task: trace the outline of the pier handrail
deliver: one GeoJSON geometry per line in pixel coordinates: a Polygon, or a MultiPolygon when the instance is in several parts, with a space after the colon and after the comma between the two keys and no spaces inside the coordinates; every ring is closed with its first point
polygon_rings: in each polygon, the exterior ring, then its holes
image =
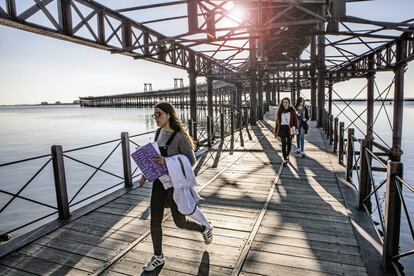
{"type": "MultiPolygon", "coordinates": [[[[393,268],[398,275],[404,275],[399,260],[414,255],[414,248],[400,253],[400,248],[401,244],[400,239],[402,214],[406,217],[409,231],[412,239],[414,242],[414,228],[410,214],[405,201],[405,197],[403,191],[404,186],[408,192],[414,193],[414,186],[403,179],[402,172],[403,164],[391,160],[392,153],[390,149],[383,145],[371,139],[359,139],[355,137],[353,129],[348,127],[348,136],[346,139],[344,133],[345,128],[343,122],[339,122],[338,116],[335,120],[334,134],[328,130],[328,138],[332,139],[335,136],[333,147],[334,154],[338,148],[339,163],[346,167],[345,173],[347,181],[354,186],[359,198],[359,209],[366,211],[369,215],[380,240],[383,245],[382,263],[384,268],[393,268]],[[384,179],[374,175],[374,172],[381,172],[386,174],[384,179]],[[355,169],[357,172],[357,183],[354,183],[352,173],[355,169]],[[378,213],[379,223],[374,222],[373,215],[376,211],[378,213]],[[360,144],[360,150],[355,150],[354,142],[360,144]],[[371,198],[374,197],[375,207],[372,207],[371,198]],[[346,155],[346,162],[343,162],[343,155],[346,155]]],[[[327,124],[323,127],[331,127],[332,125],[327,124]]]]}
{"type": "MultiPolygon", "coordinates": [[[[67,201],[67,194],[66,187],[63,188],[67,203],[61,208],[68,209],[65,217],[58,216],[61,219],[65,219],[70,216],[69,209],[117,187],[124,183],[125,183],[125,176],[121,176],[101,168],[108,160],[122,143],[122,138],[118,138],[103,142],[93,144],[64,151],[62,150],[59,154],[63,165],[64,158],[94,169],[94,171],[80,187],[75,191],[71,199],[67,201]],[[98,166],[95,166],[69,155],[69,153],[82,151],[83,150],[110,144],[115,143],[117,144],[98,166]],[[115,184],[87,196],[75,202],[75,198],[77,198],[80,193],[94,177],[98,171],[121,180],[115,184]]],[[[56,153],[54,151],[55,147],[62,147],[60,146],[52,146],[52,153],[0,164],[0,168],[49,157],[41,166],[17,192],[13,193],[1,188],[0,193],[7,195],[12,197],[0,208],[0,214],[4,212],[17,198],[34,204],[52,209],[53,211],[30,221],[25,221],[16,226],[1,232],[0,236],[11,234],[57,214],[61,211],[59,206],[61,203],[57,202],[58,206],[54,206],[29,197],[21,195],[26,189],[38,176],[42,172],[57,158],[56,153]]],[[[128,142],[138,146],[140,146],[131,139],[154,133],[154,131],[147,132],[136,134],[129,137],[128,142]]],[[[57,173],[65,178],[64,166],[62,165],[63,171],[55,172],[55,184],[56,184],[57,173]]],[[[137,166],[132,174],[132,179],[141,175],[140,173],[134,175],[138,170],[137,166]]],[[[55,186],[55,191],[58,197],[58,188],[55,186]]],[[[66,180],[64,184],[66,186],[66,180]]]]}

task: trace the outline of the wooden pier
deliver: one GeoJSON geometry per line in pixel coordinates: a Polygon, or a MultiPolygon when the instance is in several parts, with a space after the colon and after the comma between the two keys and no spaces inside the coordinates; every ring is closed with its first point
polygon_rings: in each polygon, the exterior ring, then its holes
{"type": "MultiPolygon", "coordinates": [[[[367,275],[368,271],[361,250],[335,171],[335,167],[326,146],[322,132],[313,125],[306,138],[306,158],[301,158],[291,155],[291,164],[282,167],[280,147],[272,132],[273,122],[262,121],[251,129],[252,140],[245,141],[244,147],[236,146],[233,151],[226,150],[226,143],[202,157],[197,168],[199,192],[205,199],[201,207],[215,228],[213,243],[208,246],[204,244],[201,234],[179,229],[175,226],[167,208],[163,225],[163,250],[166,257],[166,265],[152,273],[143,273],[142,266],[152,256],[152,244],[149,230],[150,220],[149,200],[151,188],[149,184],[142,188],[136,188],[101,207],[71,222],[0,260],[0,275],[129,275],[217,275],[367,275]]],[[[292,154],[297,149],[293,145],[292,154]]]]}

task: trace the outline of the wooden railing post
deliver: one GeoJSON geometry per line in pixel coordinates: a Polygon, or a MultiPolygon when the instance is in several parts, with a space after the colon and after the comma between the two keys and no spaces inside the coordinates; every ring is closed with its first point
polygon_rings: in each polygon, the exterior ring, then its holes
{"type": "Polygon", "coordinates": [[[354,129],[352,128],[348,128],[347,143],[346,158],[347,156],[346,165],[346,179],[348,182],[352,182],[353,163],[354,157],[353,143],[354,143],[353,139],[354,133],[354,129]]]}
{"type": "Polygon", "coordinates": [[[329,139],[330,145],[332,145],[334,140],[333,133],[334,132],[333,128],[334,122],[333,123],[334,118],[333,120],[333,115],[329,115],[329,139]]]}
{"type": "Polygon", "coordinates": [[[211,147],[212,143],[212,137],[211,124],[211,120],[210,116],[207,116],[207,139],[208,147],[211,147]]]}
{"type": "MultiPolygon", "coordinates": [[[[371,158],[367,158],[367,153],[366,149],[370,147],[369,146],[370,140],[366,139],[362,139],[361,141],[360,158],[360,170],[359,193],[359,208],[360,210],[364,210],[364,199],[369,195],[371,191],[371,187],[369,179],[369,167],[371,167],[371,158]]],[[[369,199],[366,204],[365,204],[368,210],[371,211],[371,203],[369,199]]]]}
{"type": "Polygon", "coordinates": [[[222,141],[223,141],[225,136],[224,134],[225,130],[224,119],[224,113],[220,113],[220,136],[222,141]]]}
{"type": "Polygon", "coordinates": [[[193,123],[192,119],[188,119],[188,132],[190,136],[190,137],[194,138],[193,135],[193,123]]]}
{"type": "Polygon", "coordinates": [[[63,151],[62,146],[58,145],[53,145],[51,148],[52,159],[54,176],[55,188],[57,204],[59,216],[59,219],[66,219],[70,217],[70,213],[68,199],[66,180],[64,164],[63,155],[63,151]]]}
{"type": "Polygon", "coordinates": [[[124,178],[125,186],[128,187],[132,187],[133,185],[132,176],[130,151],[129,140],[129,136],[128,132],[122,132],[121,135],[121,142],[122,152],[123,166],[124,178]]]}
{"type": "Polygon", "coordinates": [[[243,127],[243,114],[242,110],[240,110],[238,119],[238,123],[240,138],[240,143],[241,147],[244,147],[244,141],[242,129],[243,127]]]}
{"type": "Polygon", "coordinates": [[[384,218],[385,225],[383,249],[383,255],[382,264],[385,269],[392,269],[392,257],[399,253],[400,228],[401,216],[401,203],[400,198],[398,194],[397,186],[398,184],[402,192],[402,183],[396,180],[396,176],[402,177],[403,173],[403,164],[400,162],[388,161],[387,168],[387,184],[386,191],[385,214],[384,218]]]}
{"type": "Polygon", "coordinates": [[[231,135],[230,150],[231,148],[230,152],[231,154],[233,153],[234,145],[234,128],[235,130],[234,123],[234,113],[232,109],[230,112],[230,129],[231,135]]]}
{"type": "Polygon", "coordinates": [[[336,153],[338,148],[338,122],[339,120],[337,116],[334,120],[334,133],[333,137],[334,141],[333,146],[333,152],[336,153]]]}
{"type": "Polygon", "coordinates": [[[339,161],[340,164],[343,164],[344,146],[344,122],[340,122],[339,126],[339,149],[338,153],[339,161]]]}

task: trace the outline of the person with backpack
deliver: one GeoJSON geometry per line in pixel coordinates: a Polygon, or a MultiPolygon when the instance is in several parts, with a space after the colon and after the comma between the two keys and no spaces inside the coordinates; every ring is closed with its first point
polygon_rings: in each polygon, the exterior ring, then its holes
{"type": "MultiPolygon", "coordinates": [[[[202,235],[206,244],[211,244],[213,237],[213,227],[196,204],[200,198],[194,188],[187,193],[182,193],[181,188],[178,192],[181,193],[178,198],[183,199],[182,194],[187,196],[185,206],[189,206],[188,202],[191,202],[193,207],[189,214],[196,222],[188,220],[186,216],[179,211],[180,207],[180,203],[173,200],[177,198],[172,181],[163,181],[166,179],[161,177],[154,181],[153,184],[150,204],[151,214],[151,236],[153,245],[154,255],[147,264],[143,266],[144,271],[152,271],[165,263],[165,258],[162,251],[162,222],[164,214],[165,202],[170,206],[173,219],[177,227],[200,232],[202,235]]],[[[175,156],[182,155],[188,159],[191,168],[195,164],[194,145],[193,141],[184,130],[173,106],[167,102],[161,102],[156,105],[153,117],[159,127],[156,132],[155,139],[158,145],[161,154],[154,159],[157,164],[163,165],[169,162],[167,159],[175,156]]],[[[143,186],[146,180],[143,175],[139,181],[139,185],[143,186]]],[[[170,176],[173,173],[169,172],[170,176]]]]}

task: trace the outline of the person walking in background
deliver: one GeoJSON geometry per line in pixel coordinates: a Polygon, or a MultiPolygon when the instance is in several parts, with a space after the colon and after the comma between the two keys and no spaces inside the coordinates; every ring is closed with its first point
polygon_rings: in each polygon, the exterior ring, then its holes
{"type": "Polygon", "coordinates": [[[307,121],[309,120],[309,115],[308,110],[305,105],[305,101],[304,98],[300,97],[297,100],[295,107],[296,111],[297,111],[298,125],[299,134],[297,136],[297,148],[296,153],[303,157],[305,156],[304,151],[304,146],[305,134],[307,134],[308,129],[308,125],[307,121]]]}
{"type": "Polygon", "coordinates": [[[278,108],[276,117],[275,138],[280,137],[282,144],[283,163],[287,164],[289,160],[289,156],[291,149],[291,143],[293,136],[297,133],[298,124],[297,115],[295,109],[291,105],[289,98],[286,97],[282,99],[281,103],[278,108]]]}
{"type": "MultiPolygon", "coordinates": [[[[206,244],[211,244],[213,236],[212,232],[213,227],[196,204],[201,199],[198,195],[193,187],[184,192],[181,188],[174,192],[173,174],[177,176],[177,172],[169,172],[170,177],[165,175],[154,181],[153,184],[150,204],[151,214],[151,233],[154,255],[148,263],[142,268],[146,271],[152,271],[165,263],[165,258],[162,251],[162,229],[161,225],[164,215],[165,201],[170,206],[173,219],[177,227],[200,232],[202,235],[206,244]],[[183,214],[178,210],[184,206],[189,211],[189,215],[198,222],[191,221],[183,214]],[[175,202],[177,198],[184,202],[175,202]]],[[[162,165],[166,164],[175,157],[182,155],[188,159],[188,164],[190,168],[190,172],[193,173],[191,168],[195,163],[194,147],[192,139],[185,132],[173,106],[167,102],[161,102],[156,105],[153,116],[157,124],[160,128],[156,131],[155,138],[160,150],[161,154],[154,159],[156,163],[162,165]]],[[[139,185],[143,186],[146,180],[143,175],[139,181],[139,185]]],[[[195,183],[195,176],[193,178],[195,183]]]]}

